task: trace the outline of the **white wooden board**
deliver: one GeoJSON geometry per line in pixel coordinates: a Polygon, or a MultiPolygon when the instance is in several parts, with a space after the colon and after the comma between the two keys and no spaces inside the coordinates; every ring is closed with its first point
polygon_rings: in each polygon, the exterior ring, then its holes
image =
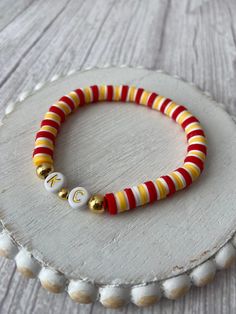
{"type": "MultiPolygon", "coordinates": [[[[210,257],[231,237],[235,230],[236,214],[236,201],[233,183],[236,173],[234,158],[236,152],[235,125],[230,116],[214,102],[200,92],[195,87],[167,75],[142,69],[117,69],[113,68],[87,71],[75,74],[46,85],[39,91],[16,106],[12,113],[4,119],[4,124],[0,130],[0,161],[2,166],[0,199],[1,219],[16,241],[32,252],[35,257],[71,278],[85,278],[100,284],[134,284],[162,279],[182,273],[199,264],[210,257]],[[87,211],[81,212],[73,211],[67,204],[48,194],[44,189],[43,185],[34,174],[31,158],[34,135],[47,108],[62,95],[77,87],[104,83],[137,85],[169,97],[186,106],[199,118],[205,128],[209,143],[209,153],[205,171],[201,178],[186,191],[180,192],[169,199],[137,210],[131,213],[111,217],[107,215],[95,216],[87,211]]],[[[114,191],[149,179],[153,179],[181,165],[186,149],[185,136],[181,129],[167,118],[151,110],[133,105],[109,103],[89,106],[79,111],[63,126],[57,142],[56,155],[56,169],[65,173],[72,187],[79,184],[88,188],[92,193],[114,191]]]]}

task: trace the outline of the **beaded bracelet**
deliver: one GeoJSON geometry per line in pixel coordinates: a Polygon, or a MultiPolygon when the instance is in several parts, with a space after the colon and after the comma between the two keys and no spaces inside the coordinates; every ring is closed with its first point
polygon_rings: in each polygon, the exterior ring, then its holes
{"type": "Polygon", "coordinates": [[[130,87],[125,85],[121,86],[114,86],[108,85],[99,86],[95,85],[90,87],[82,88],[77,89],[64,96],[57,102],[51,106],[45,115],[40,128],[36,135],[33,159],[37,175],[44,180],[45,189],[50,192],[57,193],[60,198],[68,201],[71,207],[76,209],[80,209],[88,205],[91,210],[96,213],[102,213],[106,210],[112,215],[126,211],[142,205],[166,198],[174,193],[187,187],[195,180],[197,179],[203,170],[207,151],[207,146],[205,134],[197,118],[192,115],[184,106],[178,105],[170,99],[159,95],[153,92],[148,92],[142,88],[130,87]],[[113,193],[108,193],[104,196],[99,194],[90,197],[89,192],[83,187],[79,187],[73,188],[70,192],[66,187],[66,180],[64,175],[59,172],[54,172],[53,165],[53,153],[56,136],[59,130],[60,126],[65,120],[67,116],[80,106],[90,103],[95,103],[101,101],[111,101],[132,102],[146,106],[159,111],[174,120],[182,127],[186,134],[188,144],[187,153],[183,166],[166,175],[160,177],[153,181],[148,181],[138,185],[113,193]]]}

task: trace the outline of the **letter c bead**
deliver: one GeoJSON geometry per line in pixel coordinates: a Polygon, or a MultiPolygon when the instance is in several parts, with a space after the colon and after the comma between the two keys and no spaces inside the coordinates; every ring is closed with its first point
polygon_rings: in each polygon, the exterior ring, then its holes
{"type": "Polygon", "coordinates": [[[85,188],[81,187],[77,187],[73,189],[69,192],[68,201],[71,207],[75,209],[81,209],[85,207],[86,207],[87,203],[88,203],[89,197],[90,196],[88,192],[85,188]]]}

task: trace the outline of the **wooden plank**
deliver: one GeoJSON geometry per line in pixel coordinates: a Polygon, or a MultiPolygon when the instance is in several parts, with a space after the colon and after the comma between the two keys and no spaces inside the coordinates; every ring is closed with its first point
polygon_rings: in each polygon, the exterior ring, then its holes
{"type": "Polygon", "coordinates": [[[7,26],[11,24],[14,20],[19,18],[19,16],[31,6],[32,0],[24,0],[18,1],[11,0],[7,1],[1,1],[0,4],[0,10],[1,14],[0,19],[0,32],[1,32],[7,28],[7,26]]]}

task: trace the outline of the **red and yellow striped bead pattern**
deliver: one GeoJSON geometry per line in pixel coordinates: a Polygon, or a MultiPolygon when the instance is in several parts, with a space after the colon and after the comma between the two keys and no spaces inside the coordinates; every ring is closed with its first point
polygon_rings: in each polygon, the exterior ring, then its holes
{"type": "Polygon", "coordinates": [[[188,143],[187,154],[183,166],[153,181],[148,181],[133,187],[122,190],[118,192],[106,194],[104,198],[104,205],[110,214],[115,214],[129,210],[133,208],[165,198],[180,190],[184,189],[197,179],[203,170],[207,151],[207,144],[205,135],[202,127],[197,118],[192,115],[184,106],[178,105],[170,99],[157,94],[153,92],[149,92],[141,88],[131,87],[125,85],[119,86],[104,85],[100,86],[95,85],[89,87],[77,89],[64,96],[57,102],[51,106],[45,115],[40,128],[36,135],[35,146],[33,154],[33,161],[36,167],[44,163],[53,164],[53,154],[56,136],[61,125],[69,114],[79,107],[89,103],[93,103],[101,101],[110,101],[133,102],[157,110],[176,121],[185,131],[188,143]]]}

